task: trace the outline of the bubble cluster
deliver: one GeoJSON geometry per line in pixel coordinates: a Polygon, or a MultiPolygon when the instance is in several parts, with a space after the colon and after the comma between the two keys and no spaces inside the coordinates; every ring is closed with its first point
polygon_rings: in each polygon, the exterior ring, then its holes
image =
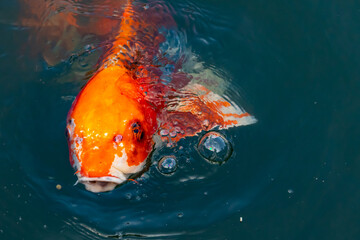
{"type": "Polygon", "coordinates": [[[199,142],[197,148],[198,151],[202,157],[211,162],[220,164],[224,162],[231,156],[232,150],[231,144],[229,142],[224,136],[219,133],[215,132],[209,132],[202,137],[199,142]]]}
{"type": "Polygon", "coordinates": [[[158,166],[158,170],[163,174],[170,174],[175,172],[177,168],[177,161],[175,157],[173,156],[165,156],[159,161],[158,166]]]}

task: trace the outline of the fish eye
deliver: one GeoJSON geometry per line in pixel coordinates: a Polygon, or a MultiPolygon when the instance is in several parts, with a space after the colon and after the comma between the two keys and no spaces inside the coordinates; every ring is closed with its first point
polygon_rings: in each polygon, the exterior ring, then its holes
{"type": "Polygon", "coordinates": [[[139,142],[143,137],[143,132],[141,127],[139,123],[137,122],[133,123],[132,122],[131,129],[132,127],[133,134],[136,140],[137,139],[139,142]]]}
{"type": "Polygon", "coordinates": [[[123,136],[119,134],[114,137],[114,141],[117,143],[120,143],[121,142],[123,137],[121,137],[123,136]]]}

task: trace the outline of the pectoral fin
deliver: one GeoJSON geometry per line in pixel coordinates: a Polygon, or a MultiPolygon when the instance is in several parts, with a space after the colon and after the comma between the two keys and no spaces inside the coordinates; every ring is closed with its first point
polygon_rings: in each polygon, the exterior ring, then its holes
{"type": "Polygon", "coordinates": [[[204,130],[208,131],[217,127],[220,129],[226,129],[232,127],[247,125],[255,123],[256,119],[233,102],[219,95],[199,84],[190,84],[173,94],[166,103],[166,107],[160,119],[161,124],[159,133],[163,140],[168,140],[172,142],[175,142],[187,136],[193,136],[204,130]]]}

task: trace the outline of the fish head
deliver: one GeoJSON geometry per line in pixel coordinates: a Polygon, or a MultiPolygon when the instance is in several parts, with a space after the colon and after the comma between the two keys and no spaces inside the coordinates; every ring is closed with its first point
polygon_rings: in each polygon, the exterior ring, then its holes
{"type": "Polygon", "coordinates": [[[143,103],[126,95],[119,94],[108,90],[92,92],[90,87],[86,86],[74,102],[67,118],[67,125],[66,129],[70,155],[70,161],[75,170],[79,182],[85,185],[86,189],[93,192],[100,192],[111,191],[118,185],[124,182],[132,175],[141,172],[144,168],[149,155],[152,151],[154,143],[153,144],[152,136],[156,130],[155,128],[156,120],[154,112],[143,103]]]}

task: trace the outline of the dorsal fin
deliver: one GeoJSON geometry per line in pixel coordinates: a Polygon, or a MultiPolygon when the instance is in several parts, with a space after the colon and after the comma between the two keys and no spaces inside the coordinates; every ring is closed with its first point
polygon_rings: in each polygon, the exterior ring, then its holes
{"type": "Polygon", "coordinates": [[[203,86],[195,83],[196,84],[190,84],[178,91],[173,93],[173,95],[168,97],[169,100],[166,102],[166,106],[159,120],[161,123],[159,133],[163,138],[163,140],[169,139],[171,142],[175,142],[183,138],[189,136],[193,136],[204,130],[208,131],[217,127],[220,129],[226,129],[231,127],[247,125],[255,123],[257,120],[252,116],[233,102],[217,94],[203,86]]]}
{"type": "Polygon", "coordinates": [[[173,18],[162,8],[155,7],[155,6],[150,9],[142,7],[142,4],[133,4],[133,0],[128,0],[122,15],[120,27],[110,49],[104,59],[106,63],[105,66],[114,65],[124,65],[130,72],[135,71],[140,67],[145,69],[153,64],[154,58],[159,52],[159,46],[166,39],[160,30],[162,27],[169,26],[174,22],[173,18]],[[156,16],[159,15],[164,15],[164,17],[159,20],[156,16]]]}

